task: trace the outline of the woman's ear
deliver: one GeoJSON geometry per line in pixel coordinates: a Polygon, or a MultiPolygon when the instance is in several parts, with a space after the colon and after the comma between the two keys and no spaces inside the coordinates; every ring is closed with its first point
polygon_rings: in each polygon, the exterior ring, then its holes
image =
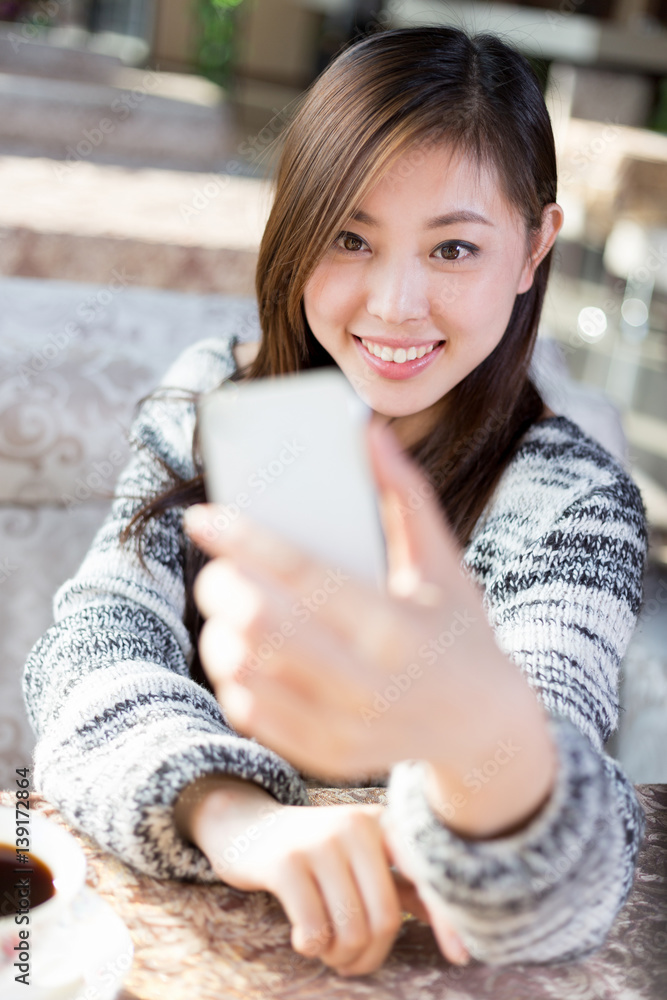
{"type": "Polygon", "coordinates": [[[543,210],[541,229],[531,238],[531,255],[527,260],[521,274],[517,294],[520,294],[529,290],[533,282],[535,271],[553,245],[564,221],[564,214],[561,206],[554,202],[546,205],[543,210]]]}

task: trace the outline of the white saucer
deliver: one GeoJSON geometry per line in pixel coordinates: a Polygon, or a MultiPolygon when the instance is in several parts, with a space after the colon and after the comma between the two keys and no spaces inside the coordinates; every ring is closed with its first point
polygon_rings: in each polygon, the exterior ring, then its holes
{"type": "Polygon", "coordinates": [[[128,929],[109,904],[86,885],[72,903],[73,920],[68,929],[68,933],[59,940],[59,947],[50,959],[37,962],[31,971],[29,988],[14,982],[8,995],[3,988],[3,1000],[86,1000],[93,997],[97,1000],[114,1000],[132,964],[134,949],[128,929]]]}

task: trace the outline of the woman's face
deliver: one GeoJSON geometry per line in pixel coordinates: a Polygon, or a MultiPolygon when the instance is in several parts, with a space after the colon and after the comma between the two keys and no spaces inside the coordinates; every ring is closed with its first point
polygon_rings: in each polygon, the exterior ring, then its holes
{"type": "Polygon", "coordinates": [[[352,215],[307,282],[304,294],[304,309],[312,333],[333,358],[363,400],[378,414],[401,418],[394,427],[403,426],[404,443],[427,431],[435,414],[437,403],[493,351],[505,331],[516,296],[530,288],[535,268],[554,241],[563,219],[558,205],[547,206],[532,262],[525,223],[505,199],[494,173],[476,167],[467,157],[442,147],[407,152],[380,181],[352,215]],[[372,355],[361,339],[376,346],[372,355]],[[421,359],[415,356],[435,344],[421,359]]]}

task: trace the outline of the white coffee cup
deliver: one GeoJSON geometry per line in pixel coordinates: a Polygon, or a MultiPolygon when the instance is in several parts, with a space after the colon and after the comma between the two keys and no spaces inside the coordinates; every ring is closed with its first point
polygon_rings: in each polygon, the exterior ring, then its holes
{"type": "MultiPolygon", "coordinates": [[[[14,849],[17,843],[17,825],[28,827],[30,834],[30,857],[38,859],[48,867],[53,875],[54,896],[30,909],[26,923],[24,913],[17,914],[15,904],[7,914],[7,899],[0,902],[0,996],[17,993],[16,977],[21,974],[25,965],[29,966],[28,980],[33,983],[48,972],[48,980],[58,980],[57,986],[65,986],[67,982],[76,980],[76,970],[58,967],[57,956],[61,941],[67,937],[72,920],[72,904],[85,885],[86,863],[84,852],[73,836],[53,822],[32,811],[26,824],[12,807],[0,806],[0,843],[14,849]],[[23,955],[27,962],[20,961],[23,955]]],[[[27,878],[31,865],[16,862],[16,880],[27,878]]],[[[27,853],[22,846],[18,848],[21,854],[27,853]]],[[[27,998],[31,992],[23,987],[27,998]]]]}

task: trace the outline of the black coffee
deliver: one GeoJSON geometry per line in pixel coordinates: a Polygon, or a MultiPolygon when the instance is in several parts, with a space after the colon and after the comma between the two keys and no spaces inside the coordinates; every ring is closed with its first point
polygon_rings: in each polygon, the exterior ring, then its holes
{"type": "Polygon", "coordinates": [[[30,910],[52,897],[55,893],[52,873],[46,864],[33,855],[29,855],[29,862],[25,864],[17,863],[15,846],[0,843],[0,917],[9,916],[21,911],[25,912],[25,900],[29,899],[30,910]],[[29,888],[29,897],[26,893],[26,887],[29,888]]]}

